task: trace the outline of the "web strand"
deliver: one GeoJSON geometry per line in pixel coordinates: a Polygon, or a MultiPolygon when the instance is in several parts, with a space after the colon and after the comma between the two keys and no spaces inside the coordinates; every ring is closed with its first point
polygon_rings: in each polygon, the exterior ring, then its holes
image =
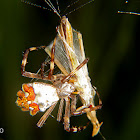
{"type": "MultiPolygon", "coordinates": [[[[75,11],[76,11],[81,8],[90,3],[94,1],[95,0],[91,0],[81,5],[75,9],[65,14],[66,15],[70,14],[75,11]]],[[[80,0],[76,0],[78,1],[80,0]]]]}
{"type": "Polygon", "coordinates": [[[140,13],[132,12],[119,11],[118,12],[118,13],[123,14],[127,14],[136,15],[140,15],[140,13]]]}
{"type": "Polygon", "coordinates": [[[76,1],[75,1],[67,6],[64,11],[63,13],[65,13],[67,9],[79,2],[79,0],[78,0],[76,1]]]}
{"type": "MultiPolygon", "coordinates": [[[[59,3],[58,0],[56,0],[57,8],[57,10],[55,7],[51,1],[52,0],[44,0],[46,4],[50,7],[50,9],[39,5],[28,1],[21,0],[21,2],[23,2],[30,5],[40,8],[47,10],[52,11],[55,13],[61,18],[60,11],[59,3]]],[[[81,8],[90,3],[94,1],[95,0],[89,0],[89,1],[83,4],[76,8],[65,14],[63,15],[67,15],[75,11],[76,11],[81,8]]],[[[78,3],[80,0],[77,0],[73,2],[71,0],[71,4],[68,5],[65,9],[63,13],[65,13],[67,9],[78,3]]],[[[134,15],[133,11],[132,13],[130,11],[131,15],[133,12],[134,15]]],[[[138,12],[137,16],[139,14],[138,12]]]]}
{"type": "Polygon", "coordinates": [[[22,0],[20,1],[22,2],[29,5],[37,7],[43,9],[50,11],[53,11],[51,9],[44,7],[41,6],[31,2],[22,0]]]}
{"type": "Polygon", "coordinates": [[[56,0],[57,7],[59,14],[60,12],[59,4],[58,0],[56,0]]]}
{"type": "Polygon", "coordinates": [[[50,0],[45,0],[45,1],[48,5],[54,12],[55,13],[61,18],[60,14],[58,12],[54,6],[51,2],[50,0]]]}

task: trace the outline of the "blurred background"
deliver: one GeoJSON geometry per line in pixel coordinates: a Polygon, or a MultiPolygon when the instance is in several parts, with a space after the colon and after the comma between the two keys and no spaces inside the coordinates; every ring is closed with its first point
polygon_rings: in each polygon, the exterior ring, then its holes
{"type": "MultiPolygon", "coordinates": [[[[140,16],[123,14],[118,14],[117,10],[140,12],[140,3],[136,0],[130,1],[126,4],[124,0],[105,0],[107,1],[99,0],[95,0],[95,1],[68,15],[67,16],[73,28],[82,33],[86,56],[90,58],[90,61],[88,62],[89,74],[92,80],[92,84],[96,86],[103,102],[103,106],[102,109],[97,111],[97,116],[100,122],[103,121],[104,123],[101,128],[102,135],[108,140],[124,140],[139,139],[140,135],[139,131],[140,129],[140,96],[139,51],[140,43],[139,39],[140,27],[139,29],[140,21],[140,16]]],[[[0,8],[1,19],[0,24],[0,86],[1,84],[0,93],[0,140],[45,140],[52,139],[83,140],[87,139],[102,140],[101,134],[99,134],[93,138],[91,137],[92,129],[92,125],[90,124],[87,129],[79,133],[68,133],[63,130],[63,125],[57,122],[55,118],[49,117],[45,125],[41,128],[37,128],[36,123],[44,113],[40,113],[33,117],[29,115],[29,112],[23,112],[15,105],[17,91],[20,90],[23,83],[27,83],[32,80],[28,78],[22,77],[20,71],[20,66],[23,52],[28,48],[33,46],[48,45],[53,40],[56,35],[56,26],[59,25],[60,18],[52,12],[23,3],[19,0],[7,0],[5,1],[1,1],[0,8]]],[[[36,72],[40,67],[41,62],[45,61],[46,55],[44,51],[40,50],[29,54],[29,64],[26,66],[28,71],[36,72]]],[[[85,125],[88,121],[85,115],[77,117],[74,117],[72,121],[72,125],[85,125]]],[[[64,10],[65,8],[70,2],[65,0],[59,1],[60,9],[64,10]]],[[[44,1],[32,0],[31,2],[47,7],[44,1]]],[[[52,114],[56,116],[58,108],[58,105],[52,114]]],[[[70,9],[71,10],[77,6],[78,4],[70,9]]],[[[55,1],[52,2],[56,5],[55,1]]]]}

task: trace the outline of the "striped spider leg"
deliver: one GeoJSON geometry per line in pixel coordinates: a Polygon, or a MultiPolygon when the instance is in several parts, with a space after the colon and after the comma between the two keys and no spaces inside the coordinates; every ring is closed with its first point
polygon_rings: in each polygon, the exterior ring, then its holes
{"type": "MultiPolygon", "coordinates": [[[[36,82],[24,84],[22,86],[22,90],[18,91],[17,95],[18,97],[16,102],[18,106],[20,106],[23,111],[29,111],[32,116],[38,114],[36,113],[40,111],[44,112],[47,108],[48,109],[38,122],[37,125],[38,127],[42,127],[44,123],[53,110],[59,99],[61,99],[58,113],[57,120],[60,121],[62,116],[62,109],[64,101],[65,99],[66,105],[65,109],[64,122],[64,129],[69,132],[74,132],[76,128],[77,132],[86,128],[86,126],[81,127],[77,128],[74,127],[70,128],[70,99],[72,100],[71,103],[71,110],[75,111],[76,105],[75,94],[75,87],[73,83],[74,79],[72,76],[82,67],[88,62],[88,59],[86,59],[74,70],[66,76],[63,74],[51,75],[53,74],[54,64],[54,57],[55,47],[53,47],[52,46],[51,55],[50,71],[48,76],[45,76],[43,70],[44,72],[44,67],[42,64],[41,69],[41,74],[38,74],[25,71],[25,67],[27,63],[27,61],[28,55],[30,51],[38,50],[39,48],[43,48],[46,46],[42,46],[40,47],[33,47],[26,50],[24,54],[21,66],[21,72],[23,76],[31,78],[35,78],[39,79],[48,80],[52,82],[52,84],[48,84],[41,82],[36,82]],[[64,79],[68,79],[66,80],[64,82],[64,79]]],[[[54,46],[55,46],[55,39],[53,45],[54,46]]]]}

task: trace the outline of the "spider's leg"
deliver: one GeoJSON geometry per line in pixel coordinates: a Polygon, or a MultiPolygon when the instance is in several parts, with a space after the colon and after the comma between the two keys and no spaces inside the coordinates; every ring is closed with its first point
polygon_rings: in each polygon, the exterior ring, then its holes
{"type": "Polygon", "coordinates": [[[45,76],[44,75],[44,68],[48,62],[48,64],[51,62],[46,59],[41,65],[40,72],[41,70],[41,76],[43,80],[45,76]]]}
{"type": "Polygon", "coordinates": [[[83,130],[86,129],[89,123],[89,121],[86,126],[74,126],[70,127],[70,116],[71,118],[70,109],[70,98],[72,99],[71,104],[71,111],[75,111],[76,107],[76,95],[73,95],[73,98],[72,95],[69,99],[69,97],[62,98],[60,102],[59,109],[57,117],[57,121],[62,122],[64,125],[64,130],[66,130],[68,132],[78,132],[83,130]],[[64,102],[64,98],[66,102],[65,110],[65,114],[62,120],[62,116],[64,102]]]}
{"type": "MultiPolygon", "coordinates": [[[[38,47],[32,47],[28,49],[26,49],[26,51],[24,53],[21,65],[21,70],[22,76],[29,77],[29,78],[33,78],[42,79],[41,75],[37,73],[34,73],[25,71],[25,67],[27,63],[28,56],[29,52],[40,49],[43,49],[47,46],[42,46],[38,47]]],[[[43,79],[48,80],[48,76],[44,76],[46,77],[43,79]]]]}
{"type": "MultiPolygon", "coordinates": [[[[92,105],[92,104],[88,106],[82,106],[78,108],[77,108],[75,112],[71,112],[71,114],[75,116],[80,115],[81,115],[88,112],[95,111],[102,108],[102,102],[100,98],[99,94],[96,90],[96,93],[99,99],[99,104],[95,106],[92,105]]],[[[94,90],[95,90],[95,89],[94,88],[94,90]]]]}
{"type": "MultiPolygon", "coordinates": [[[[57,121],[61,122],[60,121],[62,120],[62,116],[64,103],[64,98],[61,98],[58,112],[57,117],[57,121]]],[[[71,101],[71,112],[75,112],[76,110],[76,95],[72,94],[70,95],[71,101]]]]}
{"type": "Polygon", "coordinates": [[[62,115],[64,103],[64,99],[63,97],[60,101],[59,109],[58,112],[57,117],[57,121],[59,121],[59,123],[62,119],[62,115]]]}
{"type": "MultiPolygon", "coordinates": [[[[55,47],[56,43],[56,39],[55,37],[51,51],[51,58],[50,67],[50,71],[48,77],[50,80],[51,80],[53,76],[54,66],[54,61],[55,47]]],[[[44,67],[46,64],[46,62],[43,62],[41,65],[41,74],[43,80],[44,78],[44,67]]]]}
{"type": "MultiPolygon", "coordinates": [[[[82,114],[86,113],[88,118],[91,122],[93,126],[92,136],[94,136],[98,134],[100,130],[100,128],[103,123],[102,121],[100,124],[96,117],[96,110],[101,109],[102,105],[102,101],[101,100],[98,91],[97,93],[95,86],[94,89],[95,90],[97,95],[99,99],[99,104],[97,106],[93,106],[95,105],[91,103],[91,104],[87,106],[85,105],[86,106],[82,106],[78,108],[77,108],[75,112],[71,112],[71,115],[77,116],[82,114]]],[[[83,127],[84,129],[87,127],[83,127]]],[[[77,133],[77,129],[75,129],[76,131],[77,133]]],[[[80,129],[82,128],[81,126],[80,129]]]]}
{"type": "Polygon", "coordinates": [[[50,115],[57,103],[57,102],[51,106],[40,119],[37,124],[38,127],[42,127],[45,122],[47,119],[49,115],[50,115]]]}
{"type": "Polygon", "coordinates": [[[86,59],[75,69],[70,72],[66,77],[61,80],[63,82],[65,82],[71,77],[82,67],[87,63],[89,59],[88,58],[86,59]]]}
{"type": "Polygon", "coordinates": [[[68,97],[65,98],[66,103],[65,110],[64,123],[64,129],[67,131],[69,131],[70,123],[70,98],[68,97]]]}
{"type": "MultiPolygon", "coordinates": [[[[69,98],[65,98],[66,102],[65,112],[64,121],[64,129],[68,132],[78,132],[83,130],[86,129],[87,125],[88,127],[89,121],[86,126],[78,126],[80,127],[74,126],[70,127],[70,99],[69,98]]],[[[73,101],[74,105],[75,103],[75,98],[73,101]]]]}
{"type": "Polygon", "coordinates": [[[48,77],[51,81],[51,79],[53,74],[54,66],[54,62],[55,48],[56,43],[56,39],[55,37],[51,51],[51,57],[50,70],[48,77]]]}
{"type": "Polygon", "coordinates": [[[75,112],[76,110],[76,95],[72,94],[71,95],[71,112],[75,112]]]}

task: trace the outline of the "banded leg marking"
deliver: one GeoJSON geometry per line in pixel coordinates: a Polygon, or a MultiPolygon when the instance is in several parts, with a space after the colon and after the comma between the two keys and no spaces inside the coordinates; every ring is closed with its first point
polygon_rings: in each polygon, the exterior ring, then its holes
{"type": "Polygon", "coordinates": [[[54,65],[54,61],[55,49],[56,39],[55,37],[53,44],[51,52],[51,58],[50,69],[49,76],[48,74],[49,79],[51,79],[53,75],[54,65]]]}

